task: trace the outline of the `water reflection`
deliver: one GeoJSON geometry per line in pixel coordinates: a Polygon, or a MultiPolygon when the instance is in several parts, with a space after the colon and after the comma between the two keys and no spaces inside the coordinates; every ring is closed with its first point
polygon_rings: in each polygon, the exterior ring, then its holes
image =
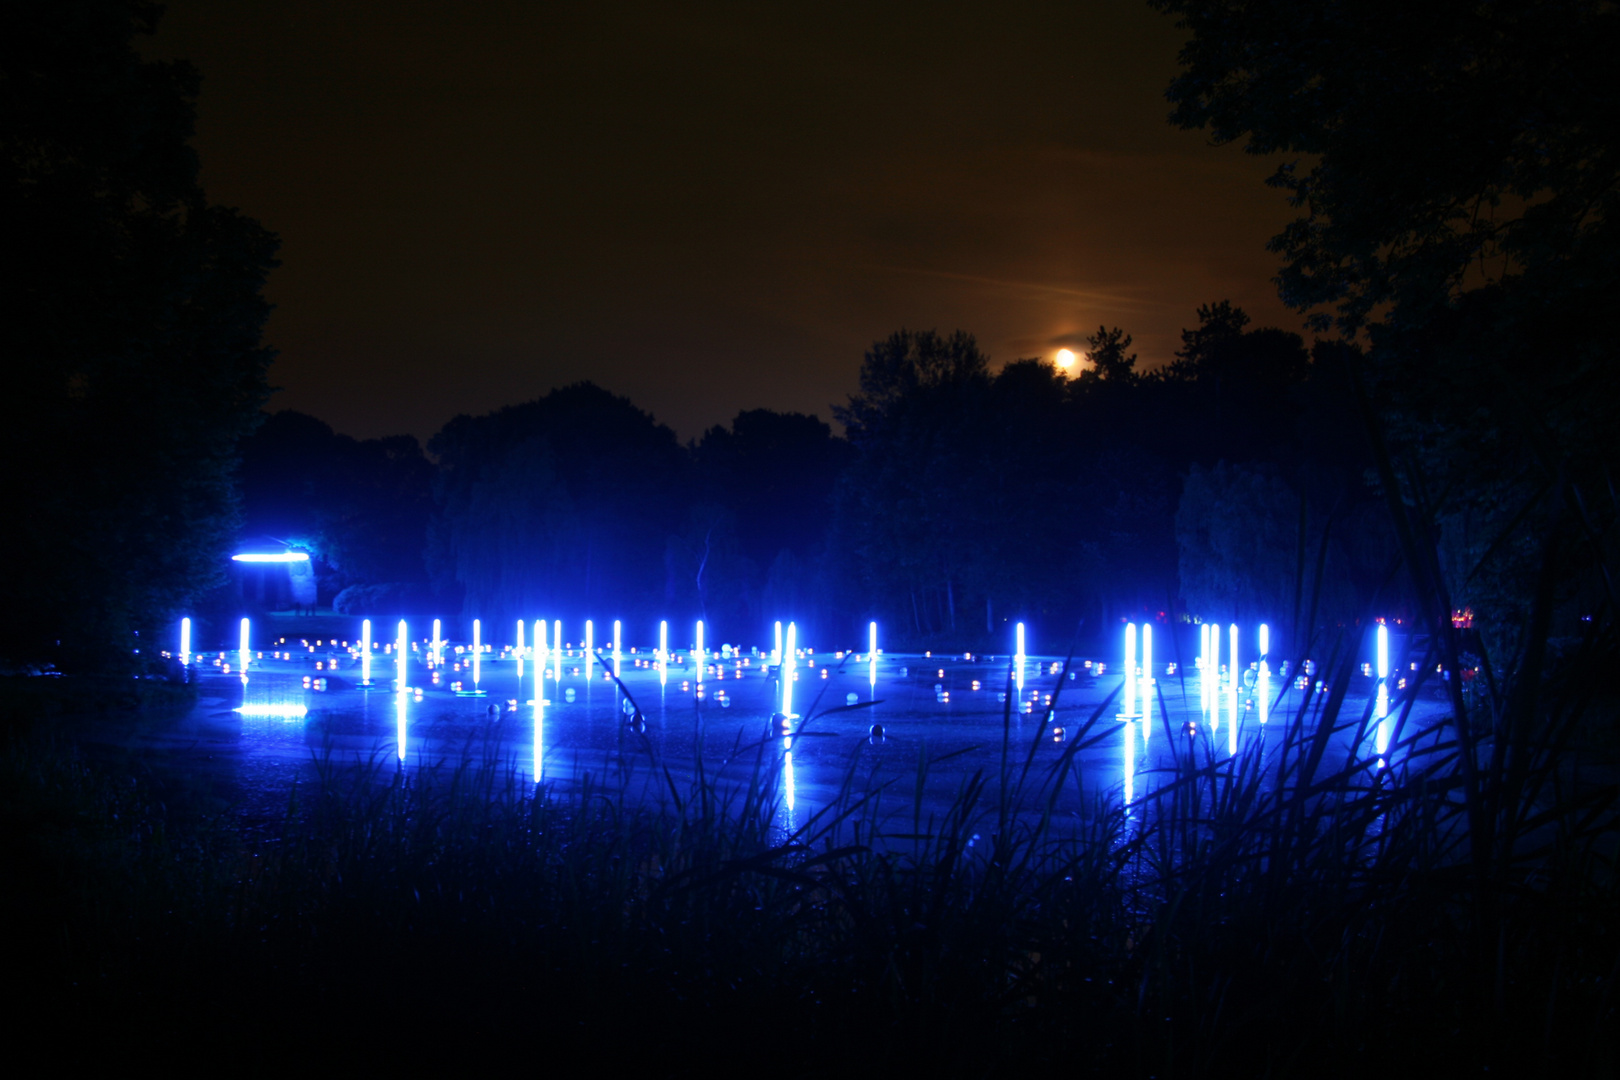
{"type": "Polygon", "coordinates": [[[534,703],[532,760],[531,767],[531,776],[534,784],[542,783],[543,774],[544,726],[544,711],[545,701],[543,693],[543,680],[537,676],[537,688],[534,703]]]}
{"type": "Polygon", "coordinates": [[[396,695],[395,709],[397,754],[399,762],[403,765],[406,758],[407,746],[407,710],[408,694],[401,692],[396,695]]]}
{"type": "Polygon", "coordinates": [[[1123,727],[1123,785],[1122,789],[1123,801],[1127,807],[1135,801],[1134,780],[1136,769],[1136,734],[1131,723],[1127,722],[1123,727]]]}

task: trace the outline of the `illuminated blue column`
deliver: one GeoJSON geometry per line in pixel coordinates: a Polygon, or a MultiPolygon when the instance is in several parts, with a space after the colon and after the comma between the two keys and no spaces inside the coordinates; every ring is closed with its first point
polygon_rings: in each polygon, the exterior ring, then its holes
{"type": "Polygon", "coordinates": [[[179,654],[181,665],[189,668],[191,652],[191,620],[188,616],[181,620],[180,629],[180,639],[179,654]]]}
{"type": "Polygon", "coordinates": [[[667,674],[669,662],[668,637],[668,627],[667,620],[661,620],[659,631],[658,665],[661,688],[667,685],[667,674]]]}
{"type": "Polygon", "coordinates": [[[240,675],[246,680],[250,659],[250,620],[244,616],[240,623],[239,658],[240,675]]]}
{"type": "Polygon", "coordinates": [[[1260,656],[1257,675],[1257,710],[1259,723],[1264,726],[1267,722],[1269,713],[1270,682],[1269,653],[1269,629],[1267,624],[1261,624],[1258,628],[1258,651],[1260,656]]]}
{"type": "Polygon", "coordinates": [[[695,683],[700,688],[704,680],[705,653],[704,638],[704,625],[700,619],[695,626],[695,646],[693,656],[695,671],[695,683]]]}
{"type": "Polygon", "coordinates": [[[367,688],[371,687],[371,623],[369,619],[364,619],[362,625],[361,653],[362,665],[362,671],[361,686],[367,688]]]}
{"type": "Polygon", "coordinates": [[[869,624],[869,651],[868,655],[869,667],[869,678],[870,698],[875,701],[875,689],[878,653],[877,642],[877,625],[874,621],[869,624]]]}
{"type": "Polygon", "coordinates": [[[1377,697],[1375,711],[1375,747],[1381,761],[1388,748],[1389,734],[1388,705],[1389,701],[1388,688],[1389,664],[1388,637],[1387,625],[1381,622],[1376,626],[1377,697]]]}
{"type": "Polygon", "coordinates": [[[792,711],[793,682],[796,671],[796,624],[789,623],[786,634],[786,641],[780,673],[782,684],[781,709],[782,715],[789,720],[794,719],[795,715],[792,711]]]}
{"type": "Polygon", "coordinates": [[[544,696],[544,685],[546,677],[546,670],[551,656],[546,635],[546,621],[537,619],[533,625],[533,636],[536,650],[534,678],[535,682],[535,696],[537,707],[544,696]]]}
{"type": "MultiPolygon", "coordinates": [[[[1023,622],[1018,622],[1016,626],[1016,648],[1015,652],[1016,682],[1017,689],[1021,695],[1024,688],[1025,678],[1024,668],[1025,664],[1025,630],[1023,622]]],[[[1021,700],[1018,705],[1022,706],[1021,700]]]]}
{"type": "Polygon", "coordinates": [[[1142,735],[1145,744],[1149,736],[1152,705],[1154,695],[1152,629],[1151,624],[1144,623],[1141,629],[1142,670],[1141,683],[1142,707],[1142,735]]]}
{"type": "Polygon", "coordinates": [[[1230,625],[1230,642],[1228,667],[1230,675],[1228,686],[1228,712],[1229,726],[1228,731],[1229,753],[1235,753],[1238,733],[1238,699],[1241,676],[1239,656],[1239,627],[1234,623],[1230,625]]]}

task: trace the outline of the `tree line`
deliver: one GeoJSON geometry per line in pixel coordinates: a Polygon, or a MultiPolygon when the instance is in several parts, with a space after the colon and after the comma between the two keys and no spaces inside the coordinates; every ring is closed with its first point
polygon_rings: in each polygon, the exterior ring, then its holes
{"type": "Polygon", "coordinates": [[[1171,365],[1143,372],[1124,330],[1102,327],[1089,338],[1086,368],[1073,379],[1039,359],[995,365],[969,334],[900,331],[874,344],[861,361],[859,391],[833,410],[843,434],[815,416],[750,409],[686,444],[629,400],[586,382],[484,415],[456,417],[423,447],[408,437],[357,442],[300,413],[278,412],[244,442],[244,494],[250,527],[292,540],[315,554],[326,600],[375,615],[433,612],[506,624],[518,618],[626,619],[646,633],[658,618],[707,621],[715,640],[761,640],[775,618],[794,618],[820,641],[853,642],[872,618],[896,646],[993,649],[1006,645],[1014,620],[1032,624],[1049,644],[1095,640],[1122,620],[1264,619],[1276,626],[1352,617],[1370,598],[1394,540],[1382,525],[1365,442],[1350,409],[1341,350],[1272,328],[1251,329],[1242,310],[1224,302],[1204,306],[1171,365]]]}

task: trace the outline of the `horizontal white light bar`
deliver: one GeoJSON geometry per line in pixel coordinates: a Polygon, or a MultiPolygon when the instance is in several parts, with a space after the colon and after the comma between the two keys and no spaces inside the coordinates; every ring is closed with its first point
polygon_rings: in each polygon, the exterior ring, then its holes
{"type": "Polygon", "coordinates": [[[308,711],[306,706],[296,705],[255,704],[237,707],[234,711],[249,717],[299,718],[305,717],[308,711]]]}
{"type": "Polygon", "coordinates": [[[284,552],[286,553],[269,554],[247,553],[233,555],[232,560],[251,563],[280,563],[309,561],[309,554],[301,552],[284,552]]]}

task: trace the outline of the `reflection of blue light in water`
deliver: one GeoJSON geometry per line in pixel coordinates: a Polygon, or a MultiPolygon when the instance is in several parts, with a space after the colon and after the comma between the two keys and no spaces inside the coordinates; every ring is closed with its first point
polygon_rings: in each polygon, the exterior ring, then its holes
{"type": "Polygon", "coordinates": [[[517,682],[520,688],[523,680],[525,644],[525,625],[523,620],[519,619],[516,623],[516,632],[514,656],[516,661],[517,682]]]}
{"type": "Polygon", "coordinates": [[[189,666],[191,647],[191,619],[187,617],[181,620],[180,633],[180,660],[183,666],[189,666]]]}
{"type": "Polygon", "coordinates": [[[441,629],[441,620],[436,618],[433,622],[433,640],[432,644],[433,662],[435,666],[442,666],[443,660],[443,643],[441,629]]]}
{"type": "Polygon", "coordinates": [[[786,634],[786,642],[780,676],[782,686],[781,703],[781,712],[786,719],[793,719],[792,702],[793,681],[796,669],[796,623],[789,623],[786,634]]]}
{"type": "Polygon", "coordinates": [[[397,637],[395,646],[397,667],[397,684],[396,688],[402,695],[407,691],[408,671],[407,673],[408,633],[406,620],[401,620],[398,625],[397,637]]]}
{"type": "Polygon", "coordinates": [[[240,706],[232,710],[246,717],[296,719],[305,717],[308,711],[306,706],[299,704],[255,703],[240,706]]]}
{"type": "MultiPolygon", "coordinates": [[[[794,773],[793,756],[790,749],[784,752],[784,768],[783,773],[785,802],[786,808],[790,814],[794,811],[796,803],[796,786],[794,773]]],[[[791,820],[788,825],[791,829],[791,820]]]]}
{"type": "Polygon", "coordinates": [[[361,686],[371,686],[370,672],[371,666],[371,626],[370,619],[365,619],[362,624],[361,650],[362,656],[362,673],[361,686]]]}
{"type": "Polygon", "coordinates": [[[244,678],[247,673],[250,661],[250,620],[245,617],[241,619],[240,628],[239,655],[239,667],[244,678]]]}
{"type": "Polygon", "coordinates": [[[405,762],[407,743],[407,705],[408,695],[403,692],[396,695],[396,734],[398,759],[401,763],[405,762]]]}
{"type": "Polygon", "coordinates": [[[773,665],[780,665],[783,660],[783,629],[782,624],[779,620],[774,623],[774,647],[772,657],[772,661],[773,665]]]}
{"type": "Polygon", "coordinates": [[[1153,690],[1152,626],[1144,623],[1141,629],[1142,673],[1142,733],[1144,746],[1149,738],[1153,690]]]}
{"type": "Polygon", "coordinates": [[[877,668],[877,625],[874,621],[869,624],[869,685],[872,699],[875,700],[875,688],[877,668]]]}
{"type": "Polygon", "coordinates": [[[1025,630],[1023,622],[1018,622],[1016,628],[1015,671],[1017,689],[1021,692],[1024,688],[1025,643],[1025,630]]]}
{"type": "Polygon", "coordinates": [[[1123,716],[1129,719],[1135,712],[1137,674],[1136,669],[1136,623],[1128,622],[1125,628],[1124,651],[1124,697],[1123,716]]]}
{"type": "Polygon", "coordinates": [[[1134,801],[1134,777],[1136,761],[1135,733],[1128,722],[1123,728],[1123,801],[1127,806],[1134,801]]]}
{"type": "Polygon", "coordinates": [[[279,676],[274,673],[265,673],[249,682],[243,680],[241,704],[234,711],[245,718],[270,719],[288,721],[301,719],[307,715],[307,696],[301,679],[279,676]]]}
{"type": "Polygon", "coordinates": [[[1237,749],[1238,719],[1238,696],[1241,677],[1239,666],[1239,629],[1235,623],[1230,625],[1230,645],[1228,665],[1230,674],[1228,688],[1228,701],[1229,705],[1228,716],[1229,724],[1228,731],[1229,753],[1235,754],[1237,749]]]}
{"type": "Polygon", "coordinates": [[[1383,765],[1383,756],[1387,753],[1390,735],[1388,712],[1389,698],[1387,684],[1380,682],[1377,691],[1375,715],[1376,720],[1375,739],[1375,749],[1380,758],[1380,765],[1383,765]]]}
{"type": "MultiPolygon", "coordinates": [[[[543,676],[537,674],[536,682],[537,688],[534,703],[533,756],[532,773],[533,783],[538,784],[542,781],[543,767],[543,733],[544,717],[543,676]]],[[[543,669],[543,665],[537,665],[537,672],[543,669]]],[[[542,628],[545,624],[541,622],[536,624],[542,628]]]]}
{"type": "Polygon", "coordinates": [[[667,620],[660,620],[658,657],[659,675],[661,688],[667,685],[667,672],[669,659],[668,644],[668,627],[667,620]]]}
{"type": "Polygon", "coordinates": [[[1378,623],[1376,630],[1376,653],[1378,684],[1375,717],[1376,722],[1375,735],[1375,746],[1382,763],[1382,757],[1387,752],[1389,740],[1388,699],[1388,685],[1387,681],[1389,672],[1388,631],[1386,623],[1378,623]]]}

